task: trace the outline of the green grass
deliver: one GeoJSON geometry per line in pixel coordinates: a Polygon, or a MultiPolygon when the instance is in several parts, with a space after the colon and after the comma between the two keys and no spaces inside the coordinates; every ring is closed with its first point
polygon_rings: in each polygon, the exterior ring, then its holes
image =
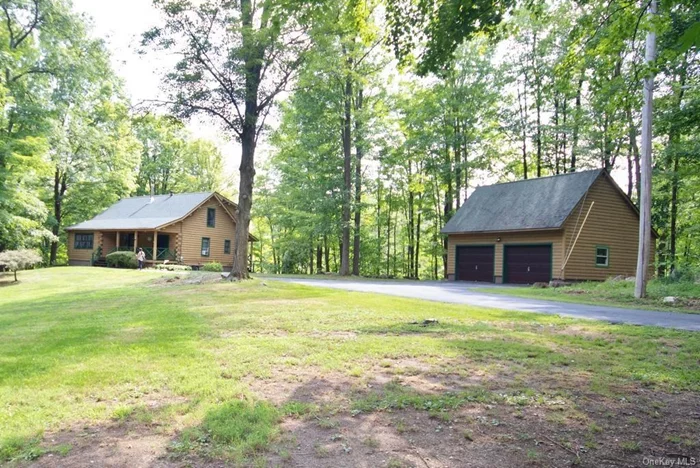
{"type": "Polygon", "coordinates": [[[669,391],[700,391],[700,334],[649,327],[624,326],[550,316],[436,303],[258,280],[239,283],[179,284],[159,280],[165,273],[89,268],[59,268],[22,272],[17,286],[0,276],[0,461],[34,459],[48,451],[65,452],[71,449],[46,447],[44,437],[62,429],[117,424],[135,424],[158,427],[172,437],[174,454],[196,453],[233,460],[256,459],[276,437],[281,417],[314,418],[330,426],[339,411],[362,412],[414,408],[442,417],[443,413],[472,402],[492,401],[516,407],[566,397],[566,385],[604,395],[623,394],[630,385],[669,391]],[[417,361],[434,375],[484,375],[482,383],[460,393],[425,394],[418,389],[391,384],[369,391],[350,391],[348,407],[327,408],[292,400],[275,405],[264,399],[251,383],[274,383],[279,376],[296,377],[301,388],[314,377],[339,375],[360,383],[377,371],[401,376],[417,361]],[[426,327],[410,324],[430,317],[440,320],[436,326],[426,327]],[[497,383],[500,375],[507,374],[507,386],[497,383]]]}
{"type": "Polygon", "coordinates": [[[487,293],[507,295],[528,298],[553,300],[565,302],[599,305],[600,304],[619,307],[666,311],[694,313],[700,313],[700,285],[689,282],[673,282],[662,280],[654,280],[649,282],[647,290],[647,298],[637,300],[634,296],[634,282],[609,280],[604,282],[584,282],[565,287],[555,288],[514,287],[504,288],[479,288],[475,290],[487,293]],[[669,296],[677,297],[679,301],[677,305],[664,304],[662,299],[669,296]],[[688,306],[688,301],[694,301],[695,306],[688,306]]]}

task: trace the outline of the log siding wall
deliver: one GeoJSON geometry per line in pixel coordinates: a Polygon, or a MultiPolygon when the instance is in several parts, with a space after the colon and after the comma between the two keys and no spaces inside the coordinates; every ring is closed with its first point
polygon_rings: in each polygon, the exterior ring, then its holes
{"type": "Polygon", "coordinates": [[[233,252],[224,255],[224,240],[230,240],[233,247],[235,231],[235,223],[216,198],[211,198],[208,202],[201,206],[187,218],[168,229],[180,232],[178,243],[178,254],[184,257],[184,263],[188,265],[212,262],[218,262],[225,266],[231,267],[233,260],[233,252]],[[206,237],[210,239],[210,254],[207,258],[201,255],[201,240],[206,237]],[[208,208],[216,209],[215,228],[207,227],[207,212],[208,208]]]}

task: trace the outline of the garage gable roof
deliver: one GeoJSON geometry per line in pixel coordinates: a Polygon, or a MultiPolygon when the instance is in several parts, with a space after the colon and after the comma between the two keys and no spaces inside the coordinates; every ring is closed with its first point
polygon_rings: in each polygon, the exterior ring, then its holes
{"type": "Polygon", "coordinates": [[[477,188],[441,231],[446,234],[478,232],[509,231],[539,229],[555,229],[560,228],[585,194],[604,170],[591,170],[560,175],[492,185],[477,188]]]}

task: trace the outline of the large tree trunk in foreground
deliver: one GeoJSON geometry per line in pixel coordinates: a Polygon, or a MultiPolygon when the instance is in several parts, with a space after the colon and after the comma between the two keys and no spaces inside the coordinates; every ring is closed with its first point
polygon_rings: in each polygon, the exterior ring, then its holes
{"type": "MultiPolygon", "coordinates": [[[[245,112],[241,132],[242,155],[240,168],[239,199],[237,214],[233,264],[230,279],[249,279],[248,264],[248,242],[252,203],[253,188],[255,173],[254,160],[257,138],[257,127],[260,110],[258,106],[258,97],[263,59],[265,54],[265,49],[254,43],[255,39],[253,35],[243,34],[243,50],[247,51],[244,66],[246,71],[245,78],[245,112]]],[[[250,0],[241,0],[240,4],[241,12],[241,21],[244,28],[252,28],[254,12],[250,0]]]]}

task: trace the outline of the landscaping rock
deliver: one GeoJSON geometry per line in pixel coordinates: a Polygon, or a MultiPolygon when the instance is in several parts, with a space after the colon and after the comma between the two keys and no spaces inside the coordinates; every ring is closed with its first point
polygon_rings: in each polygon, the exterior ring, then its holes
{"type": "Polygon", "coordinates": [[[672,296],[668,296],[663,298],[662,302],[668,304],[675,304],[677,300],[677,298],[672,296]]]}
{"type": "Polygon", "coordinates": [[[634,282],[636,281],[636,277],[632,276],[625,278],[625,281],[630,282],[634,282]]]}
{"type": "Polygon", "coordinates": [[[549,282],[549,287],[554,288],[569,286],[571,285],[571,283],[559,280],[553,280],[549,282]]]}
{"type": "Polygon", "coordinates": [[[537,282],[532,285],[533,288],[538,288],[542,289],[550,287],[548,283],[541,282],[537,282]]]}

